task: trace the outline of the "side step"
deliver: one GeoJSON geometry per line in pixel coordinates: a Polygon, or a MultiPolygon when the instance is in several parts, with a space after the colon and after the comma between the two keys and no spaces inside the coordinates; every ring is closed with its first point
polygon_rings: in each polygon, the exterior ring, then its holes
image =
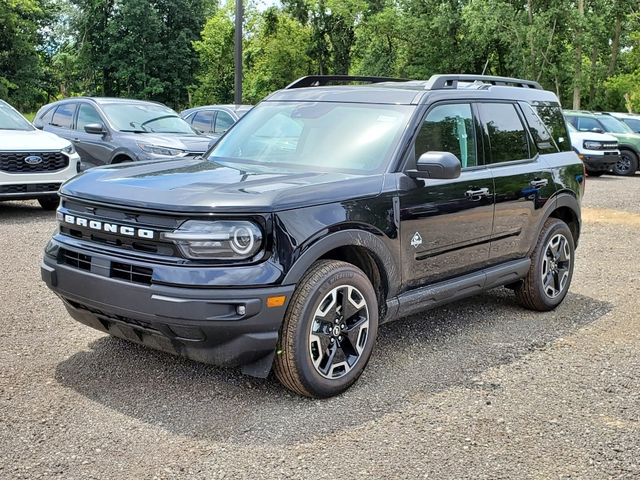
{"type": "Polygon", "coordinates": [[[529,258],[509,262],[472,273],[437,283],[408,291],[390,300],[387,304],[387,314],[382,323],[388,322],[449,303],[500,286],[515,282],[525,277],[529,270],[531,263],[529,258]]]}

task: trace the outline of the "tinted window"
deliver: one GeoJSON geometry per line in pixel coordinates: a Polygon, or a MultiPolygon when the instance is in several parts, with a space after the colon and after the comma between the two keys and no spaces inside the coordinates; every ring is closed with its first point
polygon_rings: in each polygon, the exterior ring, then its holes
{"type": "Polygon", "coordinates": [[[71,128],[72,123],[74,114],[76,109],[76,103],[70,104],[65,104],[58,106],[52,118],[51,125],[64,128],[71,128]]]}
{"type": "Polygon", "coordinates": [[[95,108],[90,105],[86,104],[80,104],[78,114],[76,125],[76,129],[83,131],[85,126],[89,124],[103,124],[102,120],[95,108]]]}
{"type": "Polygon", "coordinates": [[[603,127],[596,119],[588,117],[578,117],[576,126],[579,131],[591,131],[595,129],[600,130],[604,130],[603,127]]]}
{"type": "Polygon", "coordinates": [[[636,119],[626,118],[623,121],[635,132],[640,132],[640,119],[636,119]]]}
{"type": "Polygon", "coordinates": [[[455,154],[460,160],[463,168],[477,165],[477,158],[476,139],[471,108],[469,104],[438,105],[429,112],[423,124],[416,140],[415,147],[416,160],[424,153],[431,151],[443,151],[455,154]]]}
{"type": "Polygon", "coordinates": [[[478,106],[486,134],[489,140],[489,163],[495,163],[526,159],[530,157],[528,145],[527,134],[513,104],[495,103],[479,103],[478,106]]]}
{"type": "Polygon", "coordinates": [[[223,133],[231,127],[234,123],[233,117],[227,113],[223,111],[218,111],[216,116],[214,132],[219,134],[223,133]]]}
{"type": "Polygon", "coordinates": [[[541,102],[533,104],[537,115],[543,122],[549,132],[550,132],[557,147],[561,151],[571,151],[572,148],[569,135],[567,131],[567,126],[560,105],[556,103],[546,103],[541,102]]]}
{"type": "Polygon", "coordinates": [[[192,127],[198,131],[204,133],[208,133],[212,131],[212,123],[213,117],[215,112],[210,110],[206,111],[200,111],[196,113],[193,117],[192,122],[192,127]]]}
{"type": "Polygon", "coordinates": [[[543,122],[528,104],[522,105],[522,110],[525,116],[526,121],[528,125],[539,153],[543,154],[550,153],[556,153],[558,150],[550,133],[547,129],[543,122]]]}

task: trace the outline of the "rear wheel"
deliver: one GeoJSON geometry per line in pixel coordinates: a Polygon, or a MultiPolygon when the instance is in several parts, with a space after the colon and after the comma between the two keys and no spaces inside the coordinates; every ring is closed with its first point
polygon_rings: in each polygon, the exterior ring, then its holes
{"type": "Polygon", "coordinates": [[[637,155],[633,152],[625,149],[620,151],[620,157],[618,161],[613,168],[613,172],[617,175],[623,176],[627,176],[634,175],[638,167],[638,159],[637,155]]]}
{"type": "Polygon", "coordinates": [[[346,262],[325,260],[314,263],[301,281],[291,300],[281,331],[274,367],[275,375],[285,387],[299,394],[310,397],[324,398],[340,394],[350,387],[362,373],[371,355],[377,334],[378,320],[377,297],[369,279],[360,269],[346,262]]]}
{"type": "Polygon", "coordinates": [[[562,302],[568,291],[572,277],[574,265],[574,243],[572,234],[567,224],[557,218],[550,218],[545,223],[536,246],[533,251],[531,257],[532,264],[527,275],[515,289],[516,297],[523,306],[532,310],[547,311],[554,309],[562,302]]]}
{"type": "Polygon", "coordinates": [[[59,205],[59,199],[58,195],[50,195],[50,196],[38,198],[38,202],[43,209],[49,211],[57,209],[59,205]]]}

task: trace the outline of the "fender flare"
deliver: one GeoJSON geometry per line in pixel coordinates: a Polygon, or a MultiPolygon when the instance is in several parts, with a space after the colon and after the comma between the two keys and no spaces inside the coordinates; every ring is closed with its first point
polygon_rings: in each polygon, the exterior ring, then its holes
{"type": "Polygon", "coordinates": [[[538,238],[547,219],[550,218],[552,213],[558,209],[565,207],[570,209],[576,216],[578,220],[576,243],[576,247],[579,238],[582,224],[581,215],[581,207],[576,197],[571,193],[567,191],[557,193],[555,197],[550,200],[545,207],[545,209],[537,227],[537,238],[538,238]]]}
{"type": "Polygon", "coordinates": [[[388,287],[388,297],[390,298],[397,294],[400,283],[400,272],[392,253],[379,236],[367,231],[350,229],[334,232],[324,237],[307,248],[293,264],[286,275],[282,283],[286,285],[298,283],[302,277],[312,264],[328,252],[337,248],[347,246],[354,246],[361,247],[369,251],[372,255],[388,287]]]}
{"type": "Polygon", "coordinates": [[[114,159],[120,155],[124,155],[128,157],[133,161],[136,161],[137,159],[136,155],[135,155],[127,149],[122,147],[120,147],[111,152],[111,154],[108,165],[113,165],[113,163],[114,159]]]}

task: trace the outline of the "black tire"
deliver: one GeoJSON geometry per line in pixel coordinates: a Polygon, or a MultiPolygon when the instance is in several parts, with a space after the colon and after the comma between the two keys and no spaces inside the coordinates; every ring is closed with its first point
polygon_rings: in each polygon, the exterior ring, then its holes
{"type": "Polygon", "coordinates": [[[47,211],[51,211],[57,209],[59,205],[59,199],[58,195],[50,195],[50,196],[38,198],[38,203],[40,204],[41,208],[47,211]]]}
{"type": "Polygon", "coordinates": [[[613,167],[613,173],[620,176],[629,176],[634,175],[638,168],[638,157],[633,151],[626,149],[620,149],[620,159],[613,167]]]}
{"type": "Polygon", "coordinates": [[[281,330],[274,366],[274,372],[281,383],[290,390],[304,396],[316,398],[325,398],[337,395],[345,391],[359,378],[370,358],[376,338],[378,326],[378,307],[376,294],[367,276],[354,265],[342,261],[322,260],[313,264],[300,281],[291,299],[281,330]],[[344,318],[340,315],[346,311],[344,318]],[[364,319],[366,314],[368,324],[364,319]]]}
{"type": "Polygon", "coordinates": [[[537,243],[531,254],[531,266],[527,275],[515,290],[516,297],[523,307],[538,311],[550,311],[557,307],[564,299],[569,289],[574,269],[575,249],[573,237],[567,224],[557,218],[550,218],[545,222],[537,243]],[[561,236],[567,244],[563,243],[558,249],[558,255],[553,258],[553,244],[561,236]],[[563,260],[566,256],[568,252],[568,261],[563,260]],[[566,270],[567,277],[563,276],[566,270]],[[550,284],[544,282],[549,280],[550,284]]]}
{"type": "Polygon", "coordinates": [[[597,171],[587,170],[587,175],[591,177],[599,177],[608,172],[603,171],[597,171]]]}

